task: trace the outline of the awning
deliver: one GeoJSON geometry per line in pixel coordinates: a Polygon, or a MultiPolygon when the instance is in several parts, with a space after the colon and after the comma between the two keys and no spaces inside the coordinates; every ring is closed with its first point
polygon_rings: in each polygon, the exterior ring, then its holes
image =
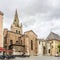
{"type": "Polygon", "coordinates": [[[13,52],[13,50],[6,50],[5,48],[1,47],[0,48],[0,52],[13,52]]]}
{"type": "Polygon", "coordinates": [[[5,48],[1,47],[0,46],[0,51],[6,51],[5,48]]]}

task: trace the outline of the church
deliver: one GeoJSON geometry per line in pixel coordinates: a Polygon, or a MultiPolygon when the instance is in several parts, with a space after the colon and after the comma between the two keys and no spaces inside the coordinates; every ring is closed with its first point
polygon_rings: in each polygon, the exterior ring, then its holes
{"type": "Polygon", "coordinates": [[[23,27],[21,21],[19,25],[19,19],[18,14],[16,9],[13,22],[11,25],[10,30],[9,30],[6,28],[5,27],[3,33],[3,37],[4,41],[3,39],[4,44],[3,45],[5,49],[13,50],[12,54],[15,55],[24,55],[22,54],[27,55],[38,55],[38,38],[37,40],[38,36],[31,30],[27,31],[23,33],[23,27]]]}

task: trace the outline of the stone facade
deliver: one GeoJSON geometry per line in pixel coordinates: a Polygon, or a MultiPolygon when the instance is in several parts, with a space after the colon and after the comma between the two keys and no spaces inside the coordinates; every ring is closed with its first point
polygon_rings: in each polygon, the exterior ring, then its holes
{"type": "Polygon", "coordinates": [[[23,55],[21,54],[30,55],[37,55],[38,51],[38,44],[37,43],[38,39],[37,41],[37,36],[32,30],[28,31],[23,34],[22,25],[23,24],[19,24],[18,13],[17,15],[17,10],[16,10],[13,23],[11,26],[11,30],[9,31],[8,29],[4,29],[4,46],[6,49],[10,49],[14,51],[13,54],[16,55],[23,55]]]}
{"type": "Polygon", "coordinates": [[[3,47],[3,14],[0,10],[0,47],[3,47]]]}
{"type": "Polygon", "coordinates": [[[38,44],[38,55],[46,55],[46,40],[42,39],[38,39],[39,43],[38,44]]]}
{"type": "Polygon", "coordinates": [[[60,36],[52,32],[51,32],[47,38],[46,41],[46,43],[47,55],[56,55],[58,53],[56,52],[60,52],[58,50],[58,46],[60,43],[60,36]]]}
{"type": "Polygon", "coordinates": [[[60,52],[58,50],[58,46],[60,43],[60,41],[56,40],[51,40],[47,41],[47,55],[56,55],[58,53],[56,52],[60,52]]]}
{"type": "Polygon", "coordinates": [[[29,46],[28,44],[29,48],[28,46],[29,50],[29,53],[32,55],[37,55],[38,53],[38,44],[37,35],[31,30],[24,33],[24,34],[28,36],[29,38],[29,46]]]}
{"type": "Polygon", "coordinates": [[[38,55],[47,55],[54,56],[58,53],[57,52],[59,53],[58,46],[60,43],[60,36],[52,32],[51,32],[45,40],[43,39],[38,39],[39,43],[38,41],[38,55]]]}

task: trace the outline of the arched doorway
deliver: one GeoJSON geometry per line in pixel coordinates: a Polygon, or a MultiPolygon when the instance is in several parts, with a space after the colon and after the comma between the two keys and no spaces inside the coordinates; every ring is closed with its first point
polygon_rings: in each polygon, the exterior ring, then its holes
{"type": "Polygon", "coordinates": [[[43,55],[47,54],[46,53],[46,48],[47,47],[43,46],[43,55]]]}

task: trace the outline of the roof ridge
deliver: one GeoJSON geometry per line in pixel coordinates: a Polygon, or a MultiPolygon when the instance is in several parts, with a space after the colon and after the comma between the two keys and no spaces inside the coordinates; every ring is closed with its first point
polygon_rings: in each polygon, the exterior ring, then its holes
{"type": "Polygon", "coordinates": [[[53,32],[50,32],[50,33],[46,39],[48,40],[51,39],[60,39],[60,36],[57,34],[53,32]]]}

